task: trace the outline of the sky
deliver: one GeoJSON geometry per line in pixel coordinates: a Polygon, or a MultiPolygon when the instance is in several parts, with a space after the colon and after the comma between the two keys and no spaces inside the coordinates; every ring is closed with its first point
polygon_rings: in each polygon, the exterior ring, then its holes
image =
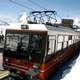
{"type": "Polygon", "coordinates": [[[55,10],[57,13],[57,18],[74,18],[78,17],[79,19],[80,15],[80,0],[0,0],[0,17],[5,18],[6,17],[12,19],[13,17],[14,20],[19,17],[20,14],[24,11],[25,11],[29,14],[30,11],[37,10],[44,10],[45,7],[47,10],[55,10]],[[18,3],[19,4],[21,5],[18,5],[10,1],[14,1],[18,3]],[[31,1],[38,4],[38,5],[31,3],[31,1]],[[25,7],[22,7],[23,6],[25,7]]]}

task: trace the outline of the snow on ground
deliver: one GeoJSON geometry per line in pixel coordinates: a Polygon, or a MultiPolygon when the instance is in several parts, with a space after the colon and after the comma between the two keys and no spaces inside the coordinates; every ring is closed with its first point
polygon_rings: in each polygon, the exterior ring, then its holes
{"type": "Polygon", "coordinates": [[[76,61],[76,62],[69,73],[67,74],[66,75],[63,79],[60,80],[80,80],[80,56],[79,56],[76,61]]]}

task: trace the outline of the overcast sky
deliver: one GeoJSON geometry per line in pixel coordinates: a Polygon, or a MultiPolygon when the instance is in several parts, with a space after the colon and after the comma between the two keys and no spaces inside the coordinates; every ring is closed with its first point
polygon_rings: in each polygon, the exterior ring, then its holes
{"type": "Polygon", "coordinates": [[[80,0],[0,0],[0,16],[12,17],[13,19],[19,16],[21,12],[25,10],[25,11],[29,13],[30,11],[37,10],[44,10],[44,8],[48,9],[49,10],[53,10],[57,11],[57,16],[63,18],[71,18],[80,17],[80,0]],[[19,4],[16,4],[13,2],[10,1],[15,1],[17,3],[19,4]],[[35,3],[32,3],[33,2],[35,3]],[[36,3],[38,4],[35,4],[36,3]]]}

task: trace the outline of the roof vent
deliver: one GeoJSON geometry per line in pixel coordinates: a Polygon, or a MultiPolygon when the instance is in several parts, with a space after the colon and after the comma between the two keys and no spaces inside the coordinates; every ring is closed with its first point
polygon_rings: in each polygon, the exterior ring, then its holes
{"type": "Polygon", "coordinates": [[[27,25],[21,25],[21,29],[29,29],[29,26],[27,25]]]}

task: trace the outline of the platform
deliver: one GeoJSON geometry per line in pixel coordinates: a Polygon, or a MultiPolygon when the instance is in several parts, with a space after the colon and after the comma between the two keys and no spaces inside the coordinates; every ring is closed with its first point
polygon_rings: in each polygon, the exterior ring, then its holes
{"type": "Polygon", "coordinates": [[[5,78],[10,75],[10,72],[9,71],[1,70],[0,71],[0,80],[4,78],[5,78]]]}

